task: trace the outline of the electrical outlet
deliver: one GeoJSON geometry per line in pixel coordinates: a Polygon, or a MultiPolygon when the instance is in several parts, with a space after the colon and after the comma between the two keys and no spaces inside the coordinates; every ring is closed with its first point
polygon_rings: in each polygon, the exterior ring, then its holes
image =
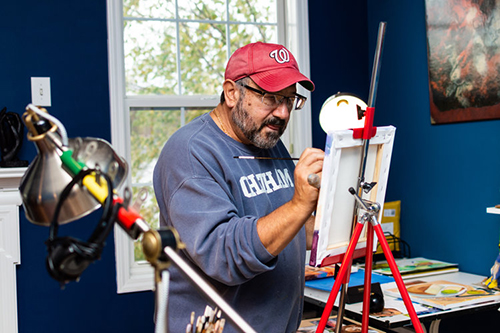
{"type": "Polygon", "coordinates": [[[31,86],[32,104],[39,106],[51,106],[51,98],[50,81],[50,77],[31,77],[31,86]]]}

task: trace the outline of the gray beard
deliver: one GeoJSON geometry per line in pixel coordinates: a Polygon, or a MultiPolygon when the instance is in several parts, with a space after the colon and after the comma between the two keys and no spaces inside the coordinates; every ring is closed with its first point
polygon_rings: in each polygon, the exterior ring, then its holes
{"type": "Polygon", "coordinates": [[[286,125],[284,120],[271,116],[265,120],[260,127],[251,119],[247,110],[243,106],[243,98],[240,97],[236,105],[232,114],[232,119],[248,140],[255,146],[262,149],[268,149],[273,147],[276,145],[286,128],[286,125]],[[269,124],[278,125],[282,126],[278,132],[264,133],[264,127],[269,124]]]}

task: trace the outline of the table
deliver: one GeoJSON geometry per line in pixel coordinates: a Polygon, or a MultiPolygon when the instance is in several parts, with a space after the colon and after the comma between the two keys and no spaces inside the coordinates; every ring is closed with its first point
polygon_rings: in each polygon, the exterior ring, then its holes
{"type": "MultiPolygon", "coordinates": [[[[500,301],[470,305],[455,309],[443,310],[434,313],[424,314],[418,316],[422,324],[429,324],[429,332],[438,332],[441,319],[454,316],[462,316],[473,312],[497,309],[500,307],[500,301]]],[[[404,332],[403,327],[411,325],[411,321],[409,317],[402,314],[389,317],[377,318],[371,315],[369,323],[371,326],[391,332],[404,332]]],[[[415,280],[435,281],[442,280],[470,285],[481,282],[486,277],[478,275],[462,272],[453,272],[419,278],[405,280],[405,283],[415,280]]],[[[313,288],[306,286],[304,293],[306,301],[310,302],[317,305],[324,306],[328,299],[330,292],[313,288]]],[[[345,313],[346,317],[361,321],[362,317],[361,311],[362,309],[362,302],[351,304],[345,304],[345,313]]],[[[397,299],[386,294],[384,290],[397,287],[395,281],[381,284],[386,304],[390,301],[398,302],[397,299]]],[[[337,297],[335,304],[338,307],[340,297],[337,297]]],[[[398,301],[403,304],[402,300],[398,301]]]]}

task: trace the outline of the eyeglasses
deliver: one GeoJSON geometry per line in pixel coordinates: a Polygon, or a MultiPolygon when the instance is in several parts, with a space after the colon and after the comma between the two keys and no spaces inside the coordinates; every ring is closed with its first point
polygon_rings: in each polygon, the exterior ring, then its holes
{"type": "Polygon", "coordinates": [[[253,87],[244,84],[238,83],[243,87],[256,93],[262,96],[261,101],[262,103],[270,108],[274,109],[281,105],[285,101],[288,110],[300,110],[304,105],[307,99],[306,97],[295,93],[294,96],[286,96],[259,90],[253,87]]]}

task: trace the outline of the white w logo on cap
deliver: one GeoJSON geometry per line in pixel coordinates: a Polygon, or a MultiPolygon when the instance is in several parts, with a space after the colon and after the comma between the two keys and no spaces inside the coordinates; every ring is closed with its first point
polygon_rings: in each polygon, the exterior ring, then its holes
{"type": "Polygon", "coordinates": [[[284,48],[277,50],[273,50],[269,55],[270,57],[275,59],[278,63],[282,64],[290,61],[290,56],[288,50],[287,50],[284,48]]]}

